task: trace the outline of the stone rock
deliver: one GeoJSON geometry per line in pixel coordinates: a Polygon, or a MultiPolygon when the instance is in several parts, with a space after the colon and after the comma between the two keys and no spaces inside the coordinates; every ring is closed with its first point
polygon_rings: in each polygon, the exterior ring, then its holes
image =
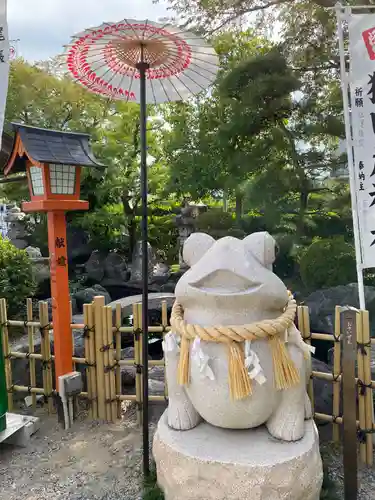
{"type": "Polygon", "coordinates": [[[270,437],[264,426],[250,431],[221,429],[204,423],[187,432],[175,431],[168,426],[166,411],[159,422],[153,444],[153,453],[157,466],[158,483],[164,493],[166,500],[314,500],[319,500],[322,485],[323,473],[319,449],[319,437],[314,421],[306,421],[304,437],[299,441],[292,443],[283,443],[270,437]]]}
{"type": "Polygon", "coordinates": [[[81,290],[75,293],[74,297],[76,301],[78,310],[81,312],[83,311],[83,305],[86,304],[92,303],[96,296],[104,296],[106,305],[107,305],[111,302],[111,298],[109,294],[102,286],[98,285],[93,285],[92,287],[81,290]]]}
{"type": "Polygon", "coordinates": [[[93,249],[89,241],[89,237],[85,230],[78,227],[72,226],[72,224],[67,224],[67,248],[68,258],[69,264],[84,264],[89,259],[93,249]]]}
{"type": "MultiPolygon", "coordinates": [[[[311,331],[321,333],[333,334],[334,330],[335,306],[350,306],[359,308],[358,285],[354,283],[325,289],[314,292],[304,300],[304,305],[308,306],[309,310],[311,331]]],[[[366,308],[370,313],[370,327],[372,336],[375,336],[375,287],[365,286],[365,292],[366,308]]],[[[316,357],[326,362],[328,361],[328,350],[332,347],[332,343],[319,340],[312,342],[316,349],[316,357]]]]}
{"type": "Polygon", "coordinates": [[[168,265],[161,263],[156,263],[153,269],[152,281],[155,283],[160,284],[165,284],[168,280],[170,276],[170,270],[168,265]]]}
{"type": "Polygon", "coordinates": [[[148,381],[149,393],[151,395],[164,395],[165,386],[164,382],[152,379],[149,379],[148,381]]]}
{"type": "MultiPolygon", "coordinates": [[[[333,383],[317,378],[313,378],[314,404],[314,410],[316,413],[320,413],[328,415],[332,415],[333,389],[333,383]]],[[[332,368],[323,362],[316,358],[312,358],[312,370],[322,373],[332,373],[332,368]]]]}
{"type": "MultiPolygon", "coordinates": [[[[131,269],[131,281],[138,281],[138,282],[142,281],[142,242],[138,241],[135,245],[132,258],[131,269]]],[[[152,281],[154,265],[155,265],[155,258],[153,250],[149,242],[148,245],[148,278],[150,282],[152,281]]]]}
{"type": "MultiPolygon", "coordinates": [[[[133,312],[133,305],[142,302],[142,295],[135,295],[126,297],[112,302],[108,304],[112,307],[114,316],[116,309],[117,305],[120,304],[123,318],[131,316],[133,312]]],[[[166,300],[167,306],[170,310],[174,302],[175,298],[173,294],[169,293],[148,293],[148,306],[150,312],[155,311],[161,312],[161,303],[166,300]]]]}
{"type": "Polygon", "coordinates": [[[112,284],[116,282],[121,283],[128,281],[130,276],[125,258],[116,252],[112,252],[104,259],[104,280],[111,280],[112,284]]]}
{"type": "Polygon", "coordinates": [[[149,370],[149,379],[150,379],[164,383],[165,379],[164,367],[162,366],[152,366],[149,370]]]}
{"type": "MultiPolygon", "coordinates": [[[[358,284],[354,283],[351,284],[345,285],[319,290],[309,295],[304,301],[304,305],[308,306],[310,311],[310,324],[312,331],[324,333],[334,333],[334,319],[336,306],[350,306],[359,308],[358,284]]],[[[370,311],[370,318],[374,315],[375,311],[375,287],[366,286],[365,291],[366,309],[370,311]]],[[[375,316],[371,325],[375,327],[375,316]]],[[[371,329],[375,334],[375,328],[371,329]]]]}
{"type": "Polygon", "coordinates": [[[98,251],[94,251],[85,265],[85,270],[87,274],[88,279],[93,282],[100,283],[104,277],[104,256],[98,251]]]}

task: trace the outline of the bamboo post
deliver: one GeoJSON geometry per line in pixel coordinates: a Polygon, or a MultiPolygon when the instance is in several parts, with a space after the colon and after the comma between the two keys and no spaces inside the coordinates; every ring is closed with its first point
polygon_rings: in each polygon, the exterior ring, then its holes
{"type": "Polygon", "coordinates": [[[140,365],[140,351],[139,318],[138,305],[133,303],[133,317],[134,339],[134,353],[135,358],[134,361],[136,368],[136,388],[136,402],[137,422],[140,426],[142,422],[142,413],[141,409],[142,395],[142,375],[139,369],[140,365]]]}
{"type": "Polygon", "coordinates": [[[106,419],[105,387],[104,372],[103,333],[103,309],[105,305],[105,301],[104,297],[94,297],[95,332],[95,345],[96,361],[97,383],[97,394],[98,418],[104,420],[106,419]]]}
{"type": "Polygon", "coordinates": [[[44,340],[45,363],[46,383],[46,387],[48,406],[48,411],[50,415],[53,410],[53,402],[52,398],[53,390],[52,363],[51,349],[50,340],[50,328],[48,306],[47,302],[42,302],[41,305],[42,314],[41,319],[41,326],[44,327],[44,334],[42,337],[42,344],[44,340]]]}
{"type": "MultiPolygon", "coordinates": [[[[336,305],[335,311],[335,315],[334,336],[335,340],[334,345],[333,377],[333,402],[332,411],[334,416],[338,418],[340,411],[340,404],[341,382],[340,378],[341,372],[341,343],[340,339],[341,335],[341,320],[340,307],[336,305]]],[[[333,439],[334,442],[340,442],[340,428],[338,423],[334,422],[332,427],[333,439]]]]}
{"type": "Polygon", "coordinates": [[[95,338],[94,315],[94,304],[87,304],[87,324],[88,330],[90,334],[88,338],[89,350],[89,358],[88,358],[90,365],[91,391],[91,402],[92,414],[93,420],[98,418],[97,382],[96,361],[95,338]]]}
{"type": "MultiPolygon", "coordinates": [[[[366,387],[365,390],[365,404],[366,426],[367,430],[373,429],[373,394],[371,386],[371,343],[370,336],[369,311],[361,311],[362,318],[362,340],[364,345],[365,353],[367,353],[363,357],[364,378],[363,381],[366,387]]],[[[366,435],[366,462],[367,466],[373,466],[373,439],[372,434],[368,433],[366,435]]]]}
{"type": "Polygon", "coordinates": [[[109,358],[109,354],[108,327],[106,307],[104,304],[102,314],[102,325],[103,331],[102,335],[103,341],[102,347],[104,352],[103,360],[104,358],[104,377],[105,397],[106,419],[108,422],[112,420],[111,411],[110,381],[109,358]]]}
{"type": "Polygon", "coordinates": [[[107,322],[107,326],[108,344],[110,347],[108,352],[109,356],[109,368],[110,398],[110,407],[111,421],[114,422],[116,421],[117,417],[118,406],[116,396],[116,380],[115,373],[116,365],[115,360],[116,358],[114,346],[113,329],[113,314],[111,305],[106,307],[107,322]]]}
{"type": "Polygon", "coordinates": [[[88,304],[84,304],[83,306],[84,322],[85,326],[84,335],[84,343],[85,357],[88,363],[85,370],[86,374],[87,385],[87,389],[89,404],[89,417],[93,420],[93,408],[92,404],[93,398],[92,390],[91,369],[91,362],[92,364],[90,349],[90,337],[92,336],[92,332],[88,325],[89,321],[88,316],[88,304]]]}
{"type": "MultiPolygon", "coordinates": [[[[167,305],[166,301],[162,301],[162,316],[163,336],[163,340],[164,340],[166,333],[166,329],[168,325],[167,312],[167,305]]],[[[164,394],[166,401],[168,397],[168,393],[167,380],[166,373],[165,358],[164,361],[164,394]]]]}
{"type": "MultiPolygon", "coordinates": [[[[304,339],[304,340],[307,344],[311,345],[311,331],[310,326],[309,309],[306,305],[301,308],[303,309],[304,339]]],[[[311,377],[308,384],[308,393],[310,398],[313,414],[314,412],[314,399],[313,384],[313,380],[311,377]]]]}
{"type": "MultiPolygon", "coordinates": [[[[36,378],[35,363],[35,359],[29,357],[30,386],[32,388],[36,388],[36,378]]],[[[29,353],[32,354],[35,352],[34,341],[34,328],[28,325],[27,330],[28,335],[29,353]]],[[[27,322],[33,321],[33,312],[32,299],[28,298],[27,301],[27,322]]],[[[36,409],[36,394],[32,393],[32,405],[34,412],[36,409]]]]}
{"type": "MultiPolygon", "coordinates": [[[[122,314],[121,305],[117,303],[116,308],[116,317],[115,315],[116,321],[116,360],[117,364],[116,369],[116,394],[121,395],[122,388],[121,379],[121,367],[119,363],[121,359],[121,334],[120,330],[122,319],[122,314]]],[[[121,419],[121,402],[122,401],[118,400],[117,405],[117,418],[121,419]]]]}
{"type": "Polygon", "coordinates": [[[2,327],[3,337],[3,351],[5,362],[5,370],[6,384],[8,395],[7,394],[8,402],[8,412],[12,411],[13,407],[12,381],[12,371],[10,355],[9,338],[9,333],[7,323],[7,307],[5,299],[1,299],[0,306],[0,319],[2,327]]]}
{"type": "MultiPolygon", "coordinates": [[[[362,431],[366,429],[366,421],[365,398],[365,390],[362,386],[357,384],[358,400],[358,408],[359,430],[362,431]]],[[[364,383],[364,357],[362,349],[357,349],[357,363],[358,377],[359,381],[364,383]]],[[[356,317],[356,328],[357,338],[356,340],[359,345],[363,345],[363,339],[362,322],[363,320],[362,313],[358,313],[356,317]]],[[[360,457],[363,464],[367,463],[366,462],[366,442],[361,442],[359,447],[360,451],[360,457]]]]}

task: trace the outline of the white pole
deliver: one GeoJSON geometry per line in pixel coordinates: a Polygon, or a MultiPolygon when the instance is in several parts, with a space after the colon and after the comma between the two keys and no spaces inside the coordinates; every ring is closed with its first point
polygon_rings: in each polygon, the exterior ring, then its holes
{"type": "MultiPolygon", "coordinates": [[[[350,122],[349,103],[348,95],[349,87],[349,80],[345,65],[345,52],[343,31],[342,24],[343,19],[342,14],[343,7],[340,3],[336,3],[337,27],[339,43],[340,63],[341,85],[343,101],[346,141],[348,164],[351,201],[353,225],[354,239],[355,245],[356,263],[359,297],[360,309],[365,310],[365,298],[362,265],[360,234],[358,217],[357,200],[356,185],[354,165],[353,148],[350,122]]],[[[350,11],[350,7],[345,7],[346,12],[350,11]]]]}

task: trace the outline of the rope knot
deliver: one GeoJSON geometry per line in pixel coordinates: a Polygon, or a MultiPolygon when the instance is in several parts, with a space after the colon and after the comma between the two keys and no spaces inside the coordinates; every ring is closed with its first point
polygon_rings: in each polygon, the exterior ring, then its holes
{"type": "Polygon", "coordinates": [[[267,340],[271,348],[274,371],[275,385],[278,390],[285,389],[299,383],[300,376],[290,357],[284,341],[286,331],[294,324],[297,308],[297,303],[289,291],[289,300],[282,314],[274,320],[265,320],[246,325],[214,326],[204,326],[185,323],[183,306],[176,301],[172,307],[171,321],[172,331],[181,337],[180,360],[178,370],[178,380],[181,385],[189,384],[190,362],[190,351],[191,343],[197,339],[208,342],[216,342],[228,345],[229,385],[231,397],[236,400],[244,398],[252,394],[251,381],[246,364],[244,349],[245,341],[267,340]]]}

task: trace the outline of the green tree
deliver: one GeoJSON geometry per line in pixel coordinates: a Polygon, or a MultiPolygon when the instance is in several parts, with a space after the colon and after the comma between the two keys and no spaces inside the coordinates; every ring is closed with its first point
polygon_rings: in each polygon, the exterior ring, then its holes
{"type": "MultiPolygon", "coordinates": [[[[94,152],[108,168],[104,174],[99,171],[83,169],[81,195],[90,202],[90,212],[100,211],[100,219],[105,219],[107,213],[119,212],[100,208],[118,204],[122,206],[124,221],[129,236],[131,253],[136,236],[136,217],[139,209],[140,197],[139,174],[140,151],[139,136],[139,106],[132,103],[106,100],[89,92],[64,75],[59,74],[58,61],[54,60],[32,66],[21,59],[11,64],[9,92],[6,113],[6,122],[15,121],[40,127],[87,132],[91,135],[94,152]]],[[[158,197],[159,187],[165,185],[165,177],[168,171],[163,162],[160,143],[162,123],[155,113],[155,109],[150,107],[148,138],[150,166],[149,171],[149,181],[151,200],[158,197]]],[[[28,198],[28,187],[17,184],[2,186],[3,195],[6,199],[20,201],[28,198]]],[[[98,226],[90,214],[74,214],[69,214],[69,220],[78,223],[88,229],[96,241],[101,241],[97,237],[98,226]]],[[[119,233],[114,231],[114,245],[119,233]]]]}
{"type": "Polygon", "coordinates": [[[167,122],[171,125],[172,133],[168,131],[165,136],[166,155],[170,165],[172,189],[182,193],[188,193],[198,198],[209,194],[214,196],[224,192],[236,199],[237,220],[242,215],[243,184],[248,178],[271,161],[272,141],[269,131],[272,125],[279,119],[284,119],[290,112],[290,93],[299,87],[298,81],[289,70],[282,55],[265,42],[255,37],[251,31],[240,33],[224,33],[213,42],[220,57],[221,67],[217,83],[213,88],[208,97],[200,97],[196,103],[177,105],[168,108],[168,112],[165,116],[167,122]]]}

